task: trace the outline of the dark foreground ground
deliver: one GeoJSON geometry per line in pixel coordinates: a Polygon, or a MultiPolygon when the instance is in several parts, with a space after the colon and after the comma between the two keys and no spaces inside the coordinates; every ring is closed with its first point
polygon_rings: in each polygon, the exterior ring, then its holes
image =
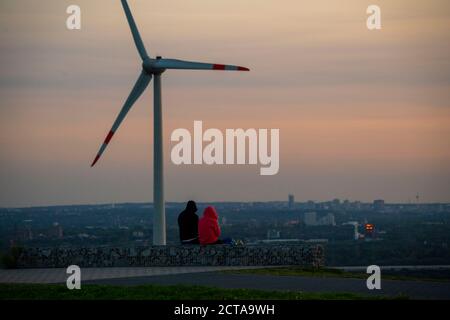
{"type": "Polygon", "coordinates": [[[196,285],[223,288],[224,289],[247,289],[262,290],[284,292],[304,292],[317,294],[348,293],[364,296],[373,297],[380,296],[387,298],[395,298],[400,297],[412,299],[450,299],[450,282],[442,282],[422,281],[412,280],[408,281],[402,280],[382,280],[381,290],[368,290],[366,284],[366,279],[322,277],[284,276],[278,276],[254,274],[236,274],[220,272],[210,272],[184,275],[177,275],[142,277],[137,277],[114,279],[95,280],[86,282],[92,284],[105,284],[123,286],[133,286],[145,284],[166,285],[196,285]]]}
{"type": "Polygon", "coordinates": [[[325,293],[291,292],[245,289],[223,289],[215,287],[198,286],[190,285],[153,285],[151,284],[132,286],[101,285],[97,284],[83,284],[81,290],[68,290],[65,285],[57,284],[0,284],[0,300],[263,300],[267,299],[276,300],[355,300],[380,299],[380,297],[371,297],[350,293],[325,293]]]}
{"type": "Polygon", "coordinates": [[[448,270],[423,270],[405,273],[405,267],[396,271],[387,269],[382,271],[381,290],[369,290],[366,284],[367,274],[353,267],[350,271],[333,268],[307,269],[291,266],[283,267],[256,267],[252,268],[234,267],[167,267],[135,268],[83,268],[81,277],[82,290],[67,290],[65,283],[68,276],[65,269],[28,269],[0,270],[0,299],[208,299],[346,299],[375,298],[394,299],[398,298],[417,299],[450,300],[450,279],[447,278],[448,270]]]}

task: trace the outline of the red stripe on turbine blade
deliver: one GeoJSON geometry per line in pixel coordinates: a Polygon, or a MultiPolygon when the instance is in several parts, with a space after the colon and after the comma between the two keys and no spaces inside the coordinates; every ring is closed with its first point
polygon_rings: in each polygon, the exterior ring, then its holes
{"type": "Polygon", "coordinates": [[[213,66],[213,70],[225,70],[225,65],[221,64],[214,64],[213,66]]]}
{"type": "Polygon", "coordinates": [[[108,134],[104,142],[106,144],[108,144],[112,138],[114,134],[115,133],[111,130],[108,134]]]}
{"type": "Polygon", "coordinates": [[[95,158],[92,164],[91,163],[91,167],[92,167],[96,164],[100,157],[99,153],[95,158]]]}
{"type": "Polygon", "coordinates": [[[245,67],[238,66],[238,69],[236,70],[241,71],[249,71],[251,70],[245,67]]]}

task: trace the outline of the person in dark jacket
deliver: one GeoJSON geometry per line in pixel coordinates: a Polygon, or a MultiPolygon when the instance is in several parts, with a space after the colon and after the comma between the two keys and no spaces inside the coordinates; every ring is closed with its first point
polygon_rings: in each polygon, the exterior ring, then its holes
{"type": "Polygon", "coordinates": [[[198,233],[198,221],[199,219],[196,213],[197,209],[196,203],[190,199],[187,204],[186,209],[179,214],[178,218],[178,222],[180,234],[180,240],[182,244],[199,244],[198,233]]]}

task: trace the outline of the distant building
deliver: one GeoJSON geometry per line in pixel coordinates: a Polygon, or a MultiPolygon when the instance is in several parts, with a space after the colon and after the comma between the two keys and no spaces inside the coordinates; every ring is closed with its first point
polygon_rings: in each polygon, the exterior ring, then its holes
{"type": "Polygon", "coordinates": [[[373,203],[373,207],[375,211],[384,211],[385,207],[385,201],[381,199],[377,199],[379,200],[374,200],[373,203]]]}
{"type": "Polygon", "coordinates": [[[272,229],[271,229],[267,231],[267,239],[270,240],[275,239],[279,239],[280,237],[280,231],[272,229]]]}
{"type": "Polygon", "coordinates": [[[346,210],[350,209],[350,201],[347,199],[343,201],[342,206],[344,210],[346,210]]]}
{"type": "Polygon", "coordinates": [[[58,239],[62,239],[63,237],[63,229],[61,225],[57,222],[54,222],[51,228],[50,228],[48,233],[49,237],[58,239]]]}
{"type": "Polygon", "coordinates": [[[360,233],[358,231],[359,223],[356,221],[351,221],[343,223],[343,225],[352,225],[354,229],[353,235],[353,239],[356,240],[358,240],[360,237],[360,233]]]}
{"type": "Polygon", "coordinates": [[[330,213],[327,214],[327,215],[319,219],[316,223],[317,225],[321,225],[334,226],[336,225],[335,221],[335,217],[334,214],[330,213]]]}
{"type": "Polygon", "coordinates": [[[18,235],[18,239],[24,241],[33,240],[34,238],[34,236],[30,226],[28,226],[25,228],[20,230],[18,235]]]}
{"type": "Polygon", "coordinates": [[[144,232],[142,231],[133,231],[132,235],[134,236],[132,237],[139,238],[143,238],[144,236],[144,232]]]}
{"type": "Polygon", "coordinates": [[[355,210],[360,210],[361,208],[361,202],[359,201],[354,201],[352,204],[352,208],[355,210]]]}
{"type": "Polygon", "coordinates": [[[327,215],[320,217],[322,218],[318,218],[316,212],[305,212],[304,215],[303,221],[306,226],[334,226],[336,225],[335,221],[335,217],[334,214],[330,213],[326,214],[327,215]]]}
{"type": "Polygon", "coordinates": [[[289,209],[293,209],[295,204],[295,201],[294,196],[295,195],[289,194],[288,199],[288,205],[289,209]]]}
{"type": "Polygon", "coordinates": [[[314,210],[316,206],[315,207],[315,202],[311,200],[307,201],[306,205],[306,209],[310,210],[314,210]]]}
{"type": "Polygon", "coordinates": [[[338,198],[334,199],[333,198],[332,202],[331,202],[334,207],[339,207],[341,203],[340,200],[341,199],[336,199],[338,198]]]}
{"type": "Polygon", "coordinates": [[[305,212],[304,215],[304,221],[305,225],[309,226],[313,226],[317,225],[317,218],[316,220],[317,215],[316,212],[305,212]]]}
{"type": "Polygon", "coordinates": [[[284,225],[286,226],[290,226],[297,225],[299,224],[299,220],[291,220],[287,221],[284,225]]]}
{"type": "Polygon", "coordinates": [[[305,243],[328,243],[328,239],[324,239],[318,238],[320,239],[312,239],[304,240],[305,243]]]}
{"type": "Polygon", "coordinates": [[[254,243],[262,243],[269,244],[278,243],[276,244],[283,243],[299,243],[304,241],[300,239],[283,239],[279,238],[281,239],[275,239],[259,240],[254,243]]]}

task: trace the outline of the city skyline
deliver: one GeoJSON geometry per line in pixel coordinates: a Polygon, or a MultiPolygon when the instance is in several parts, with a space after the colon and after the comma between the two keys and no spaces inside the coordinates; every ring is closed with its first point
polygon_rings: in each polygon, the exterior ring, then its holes
{"type": "MultiPolygon", "coordinates": [[[[166,201],[251,201],[287,199],[287,194],[292,193],[298,202],[312,199],[319,201],[336,198],[369,201],[384,199],[389,203],[414,201],[417,193],[421,202],[450,202],[450,75],[448,32],[450,28],[450,4],[446,1],[377,1],[382,11],[382,30],[368,31],[365,24],[367,4],[354,0],[346,1],[346,5],[324,1],[289,2],[281,7],[276,1],[214,1],[130,1],[143,40],[158,51],[151,54],[249,66],[252,72],[244,75],[202,74],[192,72],[166,76],[163,93],[165,124],[166,201]],[[280,168],[277,176],[261,177],[254,166],[176,166],[170,162],[170,135],[176,128],[190,128],[195,120],[203,120],[207,128],[280,128],[280,168]]],[[[94,172],[90,167],[92,155],[132,86],[139,67],[119,1],[112,4],[82,0],[76,1],[82,11],[82,30],[68,31],[65,26],[67,2],[48,0],[26,3],[7,0],[0,3],[0,149],[0,207],[10,207],[133,202],[152,202],[152,94],[146,94],[134,107],[120,133],[110,144],[107,156],[94,172]]]]}
{"type": "MultiPolygon", "coordinates": [[[[284,206],[288,209],[294,209],[309,210],[322,209],[326,208],[327,210],[339,207],[350,209],[357,209],[360,205],[362,210],[371,207],[375,210],[379,210],[385,206],[420,206],[424,207],[440,205],[449,206],[450,202],[420,202],[418,198],[410,199],[406,202],[388,202],[383,199],[375,198],[373,200],[363,201],[356,199],[346,199],[332,198],[324,200],[312,200],[314,199],[295,201],[290,202],[290,196],[287,199],[245,201],[235,201],[231,200],[227,201],[196,201],[197,204],[202,205],[216,204],[217,205],[233,205],[237,204],[252,205],[273,205],[284,206]]],[[[94,203],[65,204],[29,206],[0,206],[0,209],[12,210],[16,209],[20,209],[62,207],[93,206],[111,206],[111,208],[115,208],[119,206],[133,205],[144,206],[153,205],[153,202],[116,202],[94,203]]],[[[186,201],[175,201],[167,200],[165,205],[185,205],[186,201]]]]}

